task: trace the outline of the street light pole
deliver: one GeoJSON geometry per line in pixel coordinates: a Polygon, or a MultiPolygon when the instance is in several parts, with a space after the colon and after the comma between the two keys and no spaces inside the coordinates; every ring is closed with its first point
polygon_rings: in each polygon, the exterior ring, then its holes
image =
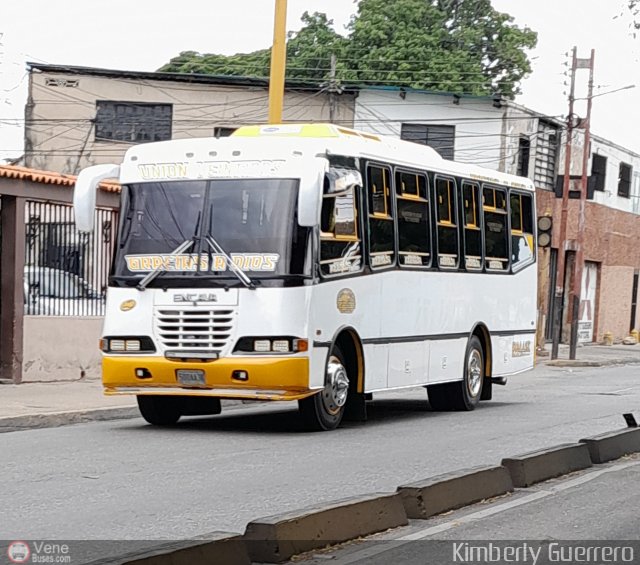
{"type": "Polygon", "coordinates": [[[271,55],[269,90],[269,123],[273,124],[282,123],[282,117],[286,61],[286,24],[287,0],[275,0],[274,34],[271,55]]]}

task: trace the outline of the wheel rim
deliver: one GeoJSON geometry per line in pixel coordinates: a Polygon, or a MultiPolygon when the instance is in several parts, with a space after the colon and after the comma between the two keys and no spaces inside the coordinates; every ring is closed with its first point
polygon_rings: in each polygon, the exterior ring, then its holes
{"type": "Polygon", "coordinates": [[[327,365],[327,384],[322,393],[323,405],[329,414],[336,415],[345,404],[347,399],[349,384],[348,375],[346,369],[337,357],[331,356],[327,365]]]}
{"type": "Polygon", "coordinates": [[[469,393],[472,397],[476,397],[480,392],[482,384],[482,357],[480,351],[476,349],[472,349],[468,358],[467,365],[467,385],[469,393]]]}

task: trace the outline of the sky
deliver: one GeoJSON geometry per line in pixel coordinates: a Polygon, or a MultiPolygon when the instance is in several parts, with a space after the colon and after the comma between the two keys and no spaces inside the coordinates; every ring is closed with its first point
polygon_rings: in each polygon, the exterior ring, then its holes
{"type": "MultiPolygon", "coordinates": [[[[229,54],[251,51],[271,46],[275,0],[191,0],[187,3],[145,0],[3,0],[0,4],[0,159],[19,156],[22,152],[24,113],[27,91],[26,61],[125,70],[154,71],[182,51],[229,54]]],[[[594,98],[592,113],[592,132],[640,154],[640,35],[633,37],[625,0],[491,0],[495,9],[513,15],[515,24],[538,31],[538,45],[530,54],[534,71],[521,85],[522,94],[516,98],[516,102],[547,115],[564,116],[568,111],[568,56],[575,45],[579,58],[589,58],[591,49],[595,50],[594,98]],[[636,88],[609,92],[636,84],[636,88]]],[[[342,33],[356,7],[354,0],[288,0],[287,30],[296,30],[301,27],[300,18],[304,11],[326,13],[334,22],[336,30],[342,33]]],[[[588,71],[582,69],[578,74],[576,98],[586,98],[588,71]]],[[[577,101],[576,114],[584,116],[586,109],[585,101],[577,101]]]]}

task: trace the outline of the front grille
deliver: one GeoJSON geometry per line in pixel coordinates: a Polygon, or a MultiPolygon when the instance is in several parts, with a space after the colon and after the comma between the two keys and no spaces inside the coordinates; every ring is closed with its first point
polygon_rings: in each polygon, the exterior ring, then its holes
{"type": "Polygon", "coordinates": [[[227,346],[232,334],[234,315],[234,309],[223,309],[205,310],[194,308],[171,309],[165,308],[156,310],[155,324],[157,336],[165,348],[173,350],[198,351],[214,351],[219,352],[227,346]]]}

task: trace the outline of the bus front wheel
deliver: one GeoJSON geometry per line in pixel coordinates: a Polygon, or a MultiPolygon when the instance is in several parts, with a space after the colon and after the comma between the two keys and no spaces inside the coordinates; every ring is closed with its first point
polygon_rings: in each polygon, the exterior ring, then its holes
{"type": "Polygon", "coordinates": [[[304,423],[309,430],[324,431],[332,430],[338,427],[344,415],[349,389],[349,376],[345,364],[344,356],[336,345],[328,359],[325,374],[325,388],[319,393],[299,401],[299,410],[304,423]]]}
{"type": "Polygon", "coordinates": [[[477,336],[472,336],[468,343],[465,356],[463,380],[454,382],[428,386],[429,401],[433,410],[457,410],[468,411],[473,410],[481,399],[484,380],[484,352],[481,343],[477,336]]]}
{"type": "Polygon", "coordinates": [[[137,399],[139,410],[142,416],[148,423],[158,426],[169,426],[177,423],[181,416],[180,406],[177,398],[169,396],[139,395],[137,399]]]}

